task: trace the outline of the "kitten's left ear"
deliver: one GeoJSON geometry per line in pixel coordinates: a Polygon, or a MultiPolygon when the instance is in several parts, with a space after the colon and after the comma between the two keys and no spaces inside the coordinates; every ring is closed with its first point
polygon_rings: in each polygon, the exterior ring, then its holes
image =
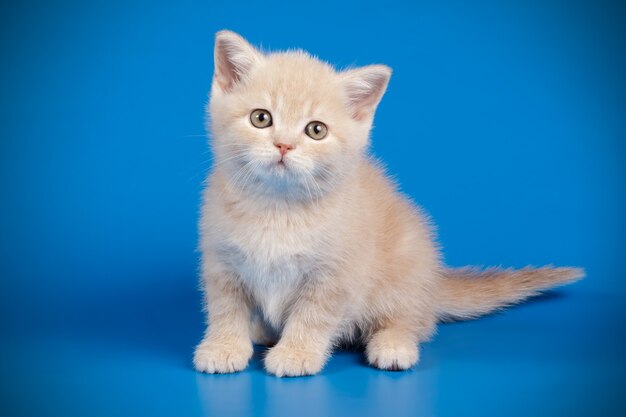
{"type": "Polygon", "coordinates": [[[392,72],[391,68],[384,65],[370,65],[341,73],[342,79],[342,83],[346,92],[350,109],[355,119],[360,120],[373,117],[375,110],[383,95],[387,87],[392,72]]]}
{"type": "Polygon", "coordinates": [[[223,30],[216,34],[214,56],[215,67],[214,78],[214,83],[224,92],[228,92],[232,87],[243,79],[253,67],[261,62],[263,55],[259,52],[242,37],[234,32],[223,30]]]}

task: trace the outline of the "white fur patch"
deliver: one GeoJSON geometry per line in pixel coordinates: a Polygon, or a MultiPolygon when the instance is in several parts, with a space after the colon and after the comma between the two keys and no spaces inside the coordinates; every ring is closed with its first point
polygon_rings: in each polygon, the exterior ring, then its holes
{"type": "Polygon", "coordinates": [[[221,243],[217,250],[220,260],[231,267],[235,271],[249,291],[266,321],[276,329],[282,328],[286,313],[305,278],[314,266],[316,262],[313,254],[311,242],[306,242],[305,233],[292,230],[285,226],[283,221],[278,221],[279,225],[269,224],[253,229],[248,229],[245,234],[233,233],[229,241],[221,243]],[[238,236],[242,238],[235,240],[231,239],[238,236]]]}

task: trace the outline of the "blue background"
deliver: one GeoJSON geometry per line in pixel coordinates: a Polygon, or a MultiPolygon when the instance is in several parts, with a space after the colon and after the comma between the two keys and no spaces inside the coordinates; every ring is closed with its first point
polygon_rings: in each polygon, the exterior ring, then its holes
{"type": "Polygon", "coordinates": [[[3,2],[0,11],[0,382],[2,415],[118,416],[123,415],[365,415],[595,416],[624,415],[625,347],[626,141],[626,6],[610,1],[527,1],[363,2],[178,2],[110,0],[106,1],[3,2]],[[339,66],[386,63],[396,70],[376,118],[372,146],[407,193],[435,218],[447,263],[515,266],[553,264],[585,266],[586,280],[503,313],[470,322],[442,325],[434,341],[423,346],[422,361],[412,372],[386,373],[367,368],[359,352],[338,352],[318,377],[279,380],[263,373],[260,349],[246,372],[214,377],[193,372],[191,353],[203,330],[200,295],[197,290],[196,224],[203,178],[211,162],[204,134],[204,109],[212,75],[213,34],[224,27],[238,31],[253,43],[270,49],[303,48],[339,66]]]}

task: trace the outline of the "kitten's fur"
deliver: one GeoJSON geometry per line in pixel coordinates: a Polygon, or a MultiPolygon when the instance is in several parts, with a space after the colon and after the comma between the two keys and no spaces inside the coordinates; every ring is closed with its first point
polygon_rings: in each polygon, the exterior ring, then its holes
{"type": "Polygon", "coordinates": [[[210,373],[236,372],[245,368],[253,352],[253,342],[272,345],[264,359],[267,371],[280,377],[319,373],[337,342],[364,342],[368,363],[378,368],[391,370],[408,369],[418,361],[418,344],[430,338],[438,320],[471,318],[519,301],[546,288],[577,280],[584,271],[572,268],[526,268],[518,271],[494,269],[484,271],[445,268],[426,216],[398,191],[382,170],[368,155],[369,134],[376,107],[386,88],[392,70],[380,64],[340,72],[302,51],[262,54],[234,32],[218,32],[215,47],[215,70],[209,108],[215,162],[204,195],[201,223],[202,281],[205,291],[209,324],[204,338],[195,351],[195,369],[210,373]],[[305,126],[311,121],[320,121],[328,125],[328,136],[318,142],[305,135],[305,126]],[[262,129],[252,126],[249,114],[257,108],[270,111],[274,125],[262,129]],[[279,142],[293,147],[280,162],[279,142]]]}

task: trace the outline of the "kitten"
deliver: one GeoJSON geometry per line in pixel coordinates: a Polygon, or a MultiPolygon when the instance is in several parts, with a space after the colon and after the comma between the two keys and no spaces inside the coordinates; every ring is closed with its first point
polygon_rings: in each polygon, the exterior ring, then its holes
{"type": "Polygon", "coordinates": [[[262,54],[234,32],[222,31],[215,36],[215,70],[209,106],[214,164],[204,195],[201,220],[202,282],[205,292],[209,326],[194,355],[195,369],[213,374],[244,370],[253,352],[253,342],[271,346],[264,360],[267,371],[278,376],[295,376],[319,373],[337,343],[364,343],[367,360],[374,367],[389,370],[407,370],[418,361],[418,344],[430,338],[439,320],[473,318],[521,300],[553,286],[571,282],[583,276],[582,269],[549,267],[499,270],[450,269],[444,266],[427,217],[397,190],[378,164],[368,156],[369,135],[375,110],[387,86],[392,71],[384,65],[373,65],[340,72],[302,51],[262,54]]]}

